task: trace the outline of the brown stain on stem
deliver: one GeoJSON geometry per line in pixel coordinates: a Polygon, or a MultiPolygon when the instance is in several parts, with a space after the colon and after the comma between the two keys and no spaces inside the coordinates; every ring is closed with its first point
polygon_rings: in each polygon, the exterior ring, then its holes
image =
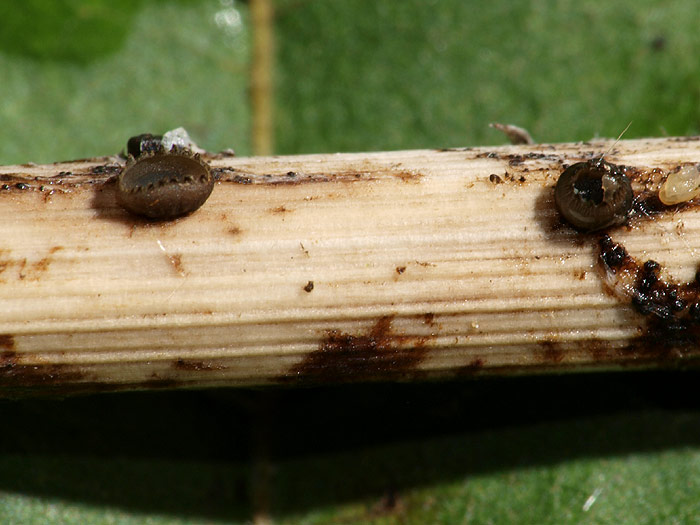
{"type": "Polygon", "coordinates": [[[397,172],[392,172],[392,176],[400,180],[405,183],[418,183],[422,179],[423,175],[422,173],[410,171],[395,171],[397,172]]]}
{"type": "Polygon", "coordinates": [[[177,274],[183,277],[187,275],[187,273],[184,269],[182,262],[182,254],[176,253],[172,255],[168,255],[169,260],[177,274]]]}
{"type": "Polygon", "coordinates": [[[224,370],[226,367],[222,365],[207,361],[184,359],[179,359],[174,362],[173,367],[177,370],[192,372],[224,370]]]}
{"type": "Polygon", "coordinates": [[[292,211],[284,206],[285,205],[281,205],[276,207],[269,210],[272,214],[281,214],[288,213],[292,211]]]}
{"type": "Polygon", "coordinates": [[[391,326],[396,316],[388,315],[379,318],[366,334],[358,335],[349,334],[336,330],[328,331],[320,343],[319,348],[305,357],[302,362],[292,367],[287,374],[280,378],[280,382],[337,383],[404,377],[419,372],[416,370],[427,354],[426,342],[434,336],[408,336],[394,333],[391,326]]]}
{"type": "Polygon", "coordinates": [[[13,260],[10,256],[11,251],[7,249],[0,249],[0,275],[15,262],[13,260]]]}
{"type": "Polygon", "coordinates": [[[19,273],[19,278],[23,279],[27,278],[28,280],[35,281],[39,280],[42,276],[42,275],[48,271],[49,267],[54,260],[53,255],[58,251],[63,250],[63,246],[55,246],[49,249],[48,254],[36,262],[28,265],[26,259],[22,260],[19,264],[20,268],[19,273]]]}
{"type": "Polygon", "coordinates": [[[274,170],[267,171],[257,164],[243,165],[235,167],[230,166],[212,167],[212,173],[217,181],[222,184],[229,183],[248,185],[283,186],[322,183],[350,183],[374,181],[392,178],[405,183],[419,183],[424,176],[423,172],[415,171],[409,171],[389,165],[374,164],[368,160],[355,166],[349,165],[343,169],[319,172],[315,171],[291,171],[281,172],[274,170]]]}
{"type": "Polygon", "coordinates": [[[20,389],[42,389],[48,387],[60,387],[79,382],[86,379],[86,375],[78,365],[26,363],[21,362],[19,353],[12,350],[7,350],[0,353],[0,391],[20,389]]]}
{"type": "Polygon", "coordinates": [[[461,367],[456,368],[453,375],[456,377],[473,376],[484,370],[485,362],[483,358],[477,358],[472,359],[468,364],[461,367]]]}
{"type": "Polygon", "coordinates": [[[14,350],[15,346],[14,336],[10,334],[0,334],[0,348],[2,348],[6,351],[10,351],[14,350]]]}
{"type": "Polygon", "coordinates": [[[561,349],[561,347],[552,341],[545,341],[540,344],[540,350],[538,353],[541,361],[545,363],[559,363],[563,360],[565,355],[565,351],[561,349]]]}

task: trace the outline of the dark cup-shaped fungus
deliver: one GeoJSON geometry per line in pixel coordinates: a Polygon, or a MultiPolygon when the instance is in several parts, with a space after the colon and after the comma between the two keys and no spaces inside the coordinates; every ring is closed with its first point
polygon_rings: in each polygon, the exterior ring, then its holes
{"type": "Polygon", "coordinates": [[[576,163],[564,170],[556,184],[555,193],[556,207],[565,220],[578,229],[584,231],[593,231],[624,223],[627,219],[631,210],[634,196],[629,180],[619,167],[601,160],[576,163]]]}
{"type": "Polygon", "coordinates": [[[137,159],[140,157],[142,153],[152,153],[157,151],[162,145],[163,136],[159,135],[154,135],[149,133],[145,133],[140,135],[131,137],[127,143],[127,154],[137,159]]]}
{"type": "Polygon", "coordinates": [[[213,190],[214,180],[208,165],[188,149],[173,147],[169,152],[161,148],[153,152],[142,152],[138,160],[130,157],[125,168],[118,178],[117,191],[117,200],[120,205],[131,213],[157,220],[165,220],[188,214],[198,209],[207,199],[213,190]]]}

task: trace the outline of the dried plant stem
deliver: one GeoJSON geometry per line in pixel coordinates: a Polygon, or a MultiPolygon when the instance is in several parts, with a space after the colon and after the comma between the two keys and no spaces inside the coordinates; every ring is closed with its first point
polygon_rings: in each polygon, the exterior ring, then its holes
{"type": "MultiPolygon", "coordinates": [[[[220,178],[208,202],[190,217],[153,224],[130,216],[114,203],[114,177],[124,162],[114,157],[49,165],[0,167],[0,323],[0,392],[61,391],[408,379],[493,372],[512,373],[676,364],[699,356],[697,346],[660,350],[649,322],[629,304],[607,292],[600,275],[595,240],[562,226],[552,202],[552,188],[564,164],[605,152],[610,142],[596,143],[263,158],[206,157],[220,178]]],[[[653,257],[680,279],[695,271],[700,250],[700,214],[692,207],[609,233],[637,257],[653,257]]],[[[700,142],[688,139],[622,140],[608,156],[610,162],[665,170],[700,158],[700,142]]]]}

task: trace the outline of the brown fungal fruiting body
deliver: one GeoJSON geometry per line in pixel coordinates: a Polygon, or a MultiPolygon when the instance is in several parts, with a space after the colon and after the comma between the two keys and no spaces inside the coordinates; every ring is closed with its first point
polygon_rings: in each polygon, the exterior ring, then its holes
{"type": "Polygon", "coordinates": [[[138,160],[130,156],[124,169],[118,178],[117,191],[117,200],[120,205],[131,213],[157,220],[170,219],[193,212],[205,202],[213,190],[214,179],[208,165],[200,159],[199,154],[193,154],[190,150],[174,146],[171,150],[165,151],[162,146],[153,151],[142,151],[138,160]]]}
{"type": "Polygon", "coordinates": [[[624,223],[627,219],[633,203],[633,192],[629,180],[619,167],[599,159],[595,161],[579,162],[567,168],[560,177],[555,187],[555,203],[560,214],[573,226],[583,231],[593,231],[624,223]]]}
{"type": "Polygon", "coordinates": [[[153,135],[149,133],[144,133],[130,138],[127,143],[127,154],[137,159],[141,156],[142,153],[156,152],[161,146],[163,137],[160,135],[153,135]]]}

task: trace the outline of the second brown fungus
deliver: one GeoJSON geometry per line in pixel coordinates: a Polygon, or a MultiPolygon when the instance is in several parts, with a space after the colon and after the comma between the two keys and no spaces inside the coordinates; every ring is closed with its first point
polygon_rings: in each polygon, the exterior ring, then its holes
{"type": "Polygon", "coordinates": [[[555,203],[559,212],[566,221],[576,228],[583,231],[593,231],[624,223],[628,217],[633,205],[633,193],[630,181],[618,166],[599,159],[595,161],[580,162],[566,168],[559,178],[555,188],[555,203]]]}
{"type": "Polygon", "coordinates": [[[141,156],[142,153],[153,153],[161,149],[163,136],[159,135],[153,135],[149,133],[145,133],[129,138],[127,145],[127,154],[137,159],[141,156]]]}

